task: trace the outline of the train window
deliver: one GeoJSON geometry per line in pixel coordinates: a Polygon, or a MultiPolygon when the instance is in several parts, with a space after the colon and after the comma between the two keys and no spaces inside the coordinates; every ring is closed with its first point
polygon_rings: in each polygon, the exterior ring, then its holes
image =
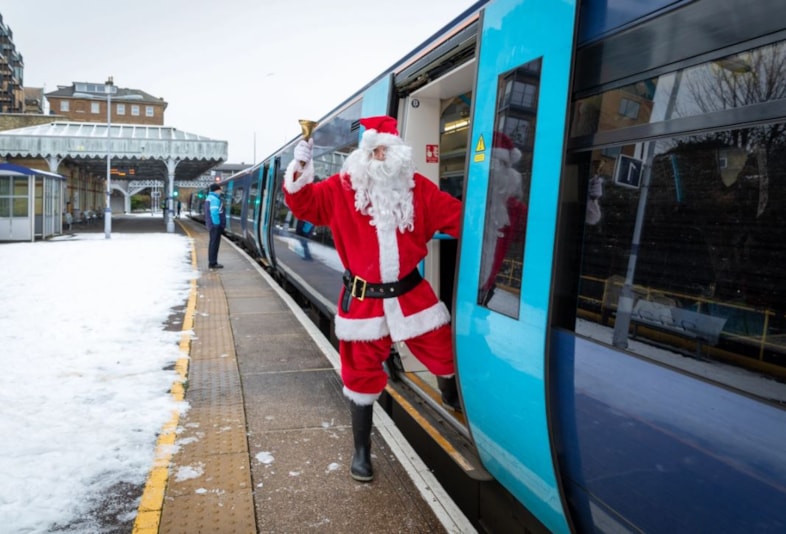
{"type": "Polygon", "coordinates": [[[689,117],[697,117],[713,112],[737,109],[747,106],[786,98],[786,94],[775,75],[786,61],[786,42],[773,44],[731,55],[657,77],[645,79],[610,91],[580,99],[574,103],[571,130],[571,138],[622,129],[627,127],[689,117]],[[667,109],[670,115],[663,115],[667,109]]]}
{"type": "MultiPolygon", "coordinates": [[[[645,81],[582,100],[600,103],[597,125],[603,125],[621,109],[619,94],[637,92],[640,106],[637,122],[648,123],[654,116],[664,121],[693,112],[695,116],[684,134],[577,152],[571,155],[587,188],[575,332],[766,398],[778,397],[766,388],[785,388],[775,380],[744,387],[743,371],[763,374],[782,382],[786,376],[786,241],[786,190],[780,177],[786,175],[786,120],[778,109],[786,94],[780,81],[786,77],[786,48],[780,42],[658,78],[655,84],[645,81]],[[748,114],[729,115],[743,123],[719,127],[715,111],[746,104],[757,104],[757,117],[775,117],[769,121],[751,121],[748,114]]],[[[573,127],[587,126],[579,121],[573,127]]]]}
{"type": "Polygon", "coordinates": [[[244,187],[236,187],[232,193],[230,205],[230,215],[235,216],[240,216],[242,211],[242,202],[244,194],[244,187]]]}
{"type": "Polygon", "coordinates": [[[542,59],[537,59],[504,74],[499,77],[497,104],[488,183],[487,200],[478,295],[478,304],[517,319],[520,298],[529,195],[542,59]]]}
{"type": "Polygon", "coordinates": [[[471,93],[466,93],[454,98],[443,104],[444,110],[441,116],[440,125],[441,134],[439,159],[440,163],[440,188],[461,200],[464,188],[465,164],[469,137],[471,93]]]}
{"type": "MultiPolygon", "coordinates": [[[[595,150],[584,160],[585,175],[590,182],[582,253],[576,332],[680,368],[686,368],[738,388],[742,377],[740,373],[725,373],[717,366],[696,366],[698,361],[722,362],[782,379],[786,376],[786,244],[786,189],[778,178],[786,174],[786,159],[782,148],[786,142],[786,123],[777,123],[625,145],[615,159],[603,155],[603,150],[595,150]]],[[[756,390],[751,392],[767,397],[769,392],[756,390]]]]}
{"type": "MultiPolygon", "coordinates": [[[[313,135],[314,142],[313,155],[313,161],[316,181],[324,179],[340,171],[346,158],[358,145],[358,127],[362,106],[362,101],[357,101],[328,121],[319,124],[313,135]]],[[[277,233],[285,237],[296,236],[298,222],[293,216],[284,202],[282,187],[284,171],[293,158],[294,144],[282,155],[276,178],[276,209],[274,222],[277,233]]],[[[334,247],[332,235],[328,227],[318,227],[308,236],[311,241],[334,247]]]]}

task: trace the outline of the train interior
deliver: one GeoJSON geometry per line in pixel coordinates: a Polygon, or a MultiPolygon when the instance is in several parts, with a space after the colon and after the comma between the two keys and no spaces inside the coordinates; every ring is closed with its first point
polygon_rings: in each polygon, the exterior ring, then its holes
{"type": "MultiPolygon", "coordinates": [[[[475,62],[469,61],[400,100],[399,116],[403,118],[401,126],[402,137],[412,147],[418,170],[429,178],[438,182],[441,189],[460,199],[463,195],[470,127],[470,114],[475,62]],[[425,139],[435,139],[438,131],[439,144],[436,150],[425,139]]],[[[430,244],[429,254],[423,265],[423,273],[442,301],[452,310],[453,294],[457,249],[457,241],[447,236],[437,236],[430,244]]],[[[409,351],[404,343],[399,343],[396,348],[400,361],[401,372],[400,377],[416,390],[437,404],[441,403],[436,379],[409,351]]],[[[449,411],[452,421],[464,431],[465,421],[462,414],[449,411]]]]}

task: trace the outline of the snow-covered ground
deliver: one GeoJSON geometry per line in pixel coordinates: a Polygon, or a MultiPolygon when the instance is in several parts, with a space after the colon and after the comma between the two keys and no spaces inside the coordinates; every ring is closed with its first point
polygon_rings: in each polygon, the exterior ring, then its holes
{"type": "Polygon", "coordinates": [[[137,503],[123,496],[144,483],[154,458],[156,435],[177,410],[186,409],[185,403],[176,403],[168,392],[178,376],[171,366],[179,357],[180,327],[164,329],[173,307],[185,305],[191,281],[197,274],[190,263],[190,239],[176,234],[114,234],[108,241],[102,233],[86,233],[45,242],[0,244],[0,265],[4,274],[0,312],[0,531],[9,533],[100,532],[95,515],[100,508],[118,515],[117,522],[133,520],[137,503]],[[107,508],[107,502],[119,499],[122,505],[107,508]]]}

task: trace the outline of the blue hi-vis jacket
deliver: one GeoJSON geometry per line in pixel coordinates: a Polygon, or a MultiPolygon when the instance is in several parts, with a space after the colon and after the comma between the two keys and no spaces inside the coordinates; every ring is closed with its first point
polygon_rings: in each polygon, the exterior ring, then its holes
{"type": "Polygon", "coordinates": [[[214,226],[224,228],[226,225],[226,219],[224,207],[224,204],[220,195],[215,192],[210,192],[207,197],[205,209],[206,215],[205,222],[208,229],[214,226]]]}

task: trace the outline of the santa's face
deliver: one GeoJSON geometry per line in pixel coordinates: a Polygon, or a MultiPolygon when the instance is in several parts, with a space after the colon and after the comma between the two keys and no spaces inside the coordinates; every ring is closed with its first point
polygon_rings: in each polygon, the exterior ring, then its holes
{"type": "Polygon", "coordinates": [[[383,146],[378,146],[373,149],[372,154],[373,159],[380,161],[384,161],[386,158],[387,147],[383,146]]]}
{"type": "Polygon", "coordinates": [[[368,177],[370,187],[392,188],[397,190],[407,188],[411,177],[412,170],[411,149],[405,145],[381,146],[376,147],[370,152],[367,167],[365,171],[368,177]]]}

